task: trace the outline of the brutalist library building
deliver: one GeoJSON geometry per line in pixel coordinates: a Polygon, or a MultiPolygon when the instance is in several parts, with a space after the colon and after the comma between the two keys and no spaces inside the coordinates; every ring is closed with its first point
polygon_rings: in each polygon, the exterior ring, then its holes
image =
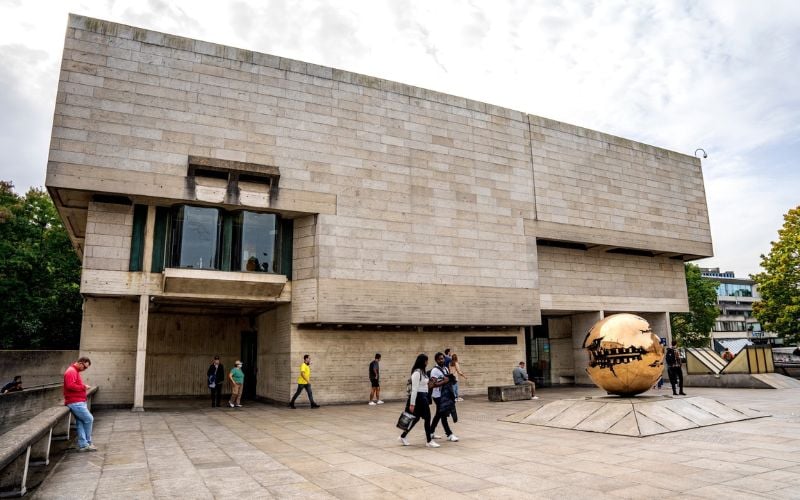
{"type": "Polygon", "coordinates": [[[94,361],[86,382],[101,387],[95,403],[146,408],[148,398],[207,395],[205,371],[215,353],[228,368],[239,358],[245,363],[245,397],[288,402],[304,354],[311,354],[314,397],[321,403],[365,401],[368,395],[367,363],[380,351],[383,398],[405,398],[405,382],[416,354],[452,349],[469,378],[460,385],[464,395],[484,395],[488,385],[508,385],[516,363],[526,359],[531,376],[541,384],[589,384],[582,340],[595,321],[618,311],[644,316],[659,336],[670,337],[668,313],[688,310],[683,262],[713,254],[700,159],[690,156],[506,108],[337,69],[70,14],[65,40],[45,182],[82,261],[81,291],[84,303],[80,350],[94,361]]]}

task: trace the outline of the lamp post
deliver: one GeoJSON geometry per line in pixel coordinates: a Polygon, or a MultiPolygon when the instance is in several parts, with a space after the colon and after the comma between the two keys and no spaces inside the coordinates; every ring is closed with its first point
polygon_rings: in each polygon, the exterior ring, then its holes
{"type": "Polygon", "coordinates": [[[705,150],[701,148],[699,148],[695,150],[694,155],[696,157],[698,157],[698,152],[701,152],[702,150],[702,158],[706,159],[708,155],[707,154],[705,150]]]}

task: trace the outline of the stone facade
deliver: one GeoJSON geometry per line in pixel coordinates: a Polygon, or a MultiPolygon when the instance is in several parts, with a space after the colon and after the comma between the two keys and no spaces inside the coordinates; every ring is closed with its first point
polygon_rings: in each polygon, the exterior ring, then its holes
{"type": "Polygon", "coordinates": [[[464,369],[473,375],[463,389],[469,394],[484,393],[486,385],[503,385],[526,350],[525,327],[572,315],[553,363],[565,377],[577,377],[581,357],[573,345],[586,321],[613,310],[659,314],[688,308],[681,262],[712,254],[701,167],[696,158],[488,104],[348,72],[79,16],[71,15],[65,40],[46,183],[83,259],[82,291],[87,298],[81,348],[114,362],[95,376],[114,390],[98,393],[98,403],[139,403],[143,396],[203,394],[202,373],[186,385],[166,383],[174,373],[196,372],[216,352],[235,359],[240,331],[256,331],[257,360],[256,393],[263,398],[285,401],[290,396],[303,353],[314,356],[315,388],[322,402],[357,400],[367,394],[365,367],[376,351],[383,353],[387,397],[402,397],[406,374],[416,353],[452,348],[464,356],[464,369]],[[150,267],[165,245],[157,238],[158,210],[184,205],[270,213],[292,221],[289,282],[250,278],[244,273],[196,270],[178,275],[150,267]],[[135,204],[146,208],[142,271],[129,271],[135,204]],[[96,347],[122,331],[133,336],[119,339],[120,350],[96,347]],[[494,344],[486,337],[513,337],[516,344],[494,344]],[[222,317],[226,334],[208,329],[222,317]],[[467,346],[469,336],[485,337],[467,346]],[[101,327],[92,318],[107,318],[101,327]]]}

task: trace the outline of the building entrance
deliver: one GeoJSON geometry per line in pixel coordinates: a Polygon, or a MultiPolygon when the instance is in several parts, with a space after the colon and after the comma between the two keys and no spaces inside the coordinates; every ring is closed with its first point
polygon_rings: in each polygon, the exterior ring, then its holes
{"type": "Polygon", "coordinates": [[[534,381],[538,388],[552,385],[551,377],[550,360],[550,345],[547,324],[545,320],[542,325],[538,325],[525,328],[526,351],[528,375],[530,379],[534,381]]]}

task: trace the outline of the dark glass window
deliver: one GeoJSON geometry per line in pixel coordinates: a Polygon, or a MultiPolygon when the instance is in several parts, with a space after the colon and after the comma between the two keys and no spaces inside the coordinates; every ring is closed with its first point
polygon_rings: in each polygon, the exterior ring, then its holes
{"type": "Polygon", "coordinates": [[[265,214],[250,212],[243,212],[241,218],[240,261],[239,270],[255,272],[276,272],[276,243],[278,234],[277,227],[277,217],[272,214],[265,214]]]}
{"type": "MultiPolygon", "coordinates": [[[[167,248],[169,267],[247,272],[291,273],[292,237],[292,221],[282,221],[278,215],[243,211],[229,212],[214,208],[180,206],[172,208],[169,220],[169,240],[167,248]]],[[[154,271],[159,266],[153,265],[154,271]]]]}
{"type": "Polygon", "coordinates": [[[174,213],[172,230],[171,261],[173,267],[196,269],[219,269],[218,253],[220,226],[219,210],[214,208],[183,206],[177,208],[174,213]]]}

